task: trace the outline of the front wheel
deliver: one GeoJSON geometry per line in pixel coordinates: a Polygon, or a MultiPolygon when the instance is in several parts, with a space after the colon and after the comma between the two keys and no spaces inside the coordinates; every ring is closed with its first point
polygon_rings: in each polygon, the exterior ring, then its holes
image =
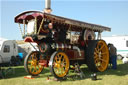
{"type": "Polygon", "coordinates": [[[68,73],[69,69],[69,64],[70,66],[69,62],[69,58],[68,57],[64,52],[60,51],[57,51],[53,53],[50,59],[49,65],[51,73],[55,76],[54,77],[58,79],[59,80],[63,80],[68,73]]]}
{"type": "Polygon", "coordinates": [[[24,67],[26,71],[27,72],[31,75],[35,76],[41,73],[43,69],[43,66],[39,64],[40,62],[40,58],[41,56],[39,52],[38,51],[34,51],[30,53],[25,57],[24,63],[24,67]]]}

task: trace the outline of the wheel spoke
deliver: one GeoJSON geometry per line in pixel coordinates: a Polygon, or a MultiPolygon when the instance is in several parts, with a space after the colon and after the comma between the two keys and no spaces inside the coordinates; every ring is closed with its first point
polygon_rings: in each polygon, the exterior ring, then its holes
{"type": "Polygon", "coordinates": [[[99,51],[101,51],[103,49],[104,45],[104,44],[100,47],[99,51]]]}
{"type": "Polygon", "coordinates": [[[54,68],[54,69],[57,75],[59,72],[59,68],[54,68]]]}
{"type": "Polygon", "coordinates": [[[103,70],[104,68],[102,64],[101,63],[100,66],[103,70]]]}
{"type": "Polygon", "coordinates": [[[61,54],[59,57],[60,61],[61,60],[62,56],[61,54]]]}
{"type": "Polygon", "coordinates": [[[99,49],[99,46],[100,42],[96,44],[98,45],[95,47],[99,49]]]}
{"type": "Polygon", "coordinates": [[[34,68],[35,72],[37,72],[37,69],[35,65],[34,68]]]}
{"type": "Polygon", "coordinates": [[[28,64],[31,64],[32,62],[33,61],[28,61],[28,64]]]}
{"type": "Polygon", "coordinates": [[[40,65],[37,66],[39,70],[42,69],[38,66],[40,65]]]}
{"type": "Polygon", "coordinates": [[[62,55],[60,53],[59,58],[59,63],[61,63],[62,55]]]}
{"type": "Polygon", "coordinates": [[[35,72],[34,67],[32,72],[34,75],[35,72]]]}
{"type": "Polygon", "coordinates": [[[101,61],[106,63],[106,60],[102,59],[98,59],[100,60],[101,60],[101,61]]]}
{"type": "Polygon", "coordinates": [[[63,65],[65,63],[65,59],[63,57],[62,61],[63,65]]]}
{"type": "Polygon", "coordinates": [[[57,64],[58,60],[57,62],[57,57],[55,57],[55,61],[57,64]]]}
{"type": "Polygon", "coordinates": [[[98,56],[96,52],[94,52],[94,59],[97,58],[98,58],[98,56]]]}
{"type": "Polygon", "coordinates": [[[101,63],[98,61],[96,64],[97,67],[99,67],[101,63]]]}
{"type": "Polygon", "coordinates": [[[64,69],[65,68],[61,67],[61,73],[64,73],[64,69]]]}
{"type": "Polygon", "coordinates": [[[95,61],[95,63],[98,63],[99,62],[99,58],[96,58],[95,61]]]}
{"type": "Polygon", "coordinates": [[[95,48],[95,52],[98,53],[99,53],[98,48],[95,48]]]}
{"type": "Polygon", "coordinates": [[[32,61],[34,58],[34,54],[32,54],[32,61]]]}
{"type": "Polygon", "coordinates": [[[28,65],[28,69],[30,70],[31,73],[32,69],[32,65],[31,65],[29,67],[28,65]]]}
{"type": "Polygon", "coordinates": [[[32,56],[31,55],[28,59],[28,60],[32,60],[32,56]]]}
{"type": "Polygon", "coordinates": [[[106,52],[102,53],[100,54],[102,55],[106,55],[108,53],[106,52]]]}

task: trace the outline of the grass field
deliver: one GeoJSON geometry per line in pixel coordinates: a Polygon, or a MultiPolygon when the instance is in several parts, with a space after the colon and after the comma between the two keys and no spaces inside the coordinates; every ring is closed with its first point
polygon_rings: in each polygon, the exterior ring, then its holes
{"type": "Polygon", "coordinates": [[[117,69],[118,70],[108,69],[104,72],[98,72],[97,74],[98,80],[95,81],[91,80],[91,76],[89,76],[93,73],[89,71],[86,65],[81,67],[83,68],[82,69],[86,77],[83,79],[77,78],[72,76],[76,76],[75,75],[72,70],[69,72],[67,80],[63,81],[55,81],[51,80],[49,81],[47,80],[47,76],[50,76],[50,79],[53,79],[53,77],[49,71],[49,69],[47,68],[44,69],[42,73],[41,73],[39,77],[32,79],[25,79],[24,76],[28,75],[25,71],[23,66],[19,66],[15,67],[15,74],[11,74],[11,73],[7,75],[8,76],[4,79],[0,79],[0,85],[128,85],[128,64],[122,64],[122,61],[118,60],[118,65],[117,69]]]}

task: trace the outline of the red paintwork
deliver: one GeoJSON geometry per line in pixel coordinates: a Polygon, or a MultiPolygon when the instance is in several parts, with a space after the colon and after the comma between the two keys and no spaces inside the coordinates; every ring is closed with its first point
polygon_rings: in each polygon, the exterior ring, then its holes
{"type": "Polygon", "coordinates": [[[85,42],[83,41],[80,42],[81,46],[85,46],[85,42]]]}
{"type": "Polygon", "coordinates": [[[75,57],[75,53],[74,50],[67,50],[66,53],[68,56],[70,61],[71,59],[74,60],[76,56],[75,57]]]}
{"type": "Polygon", "coordinates": [[[40,63],[39,64],[45,67],[48,67],[48,60],[40,60],[40,63]]]}
{"type": "Polygon", "coordinates": [[[23,25],[23,20],[25,20],[26,25],[27,23],[27,21],[33,19],[35,19],[35,17],[42,19],[44,16],[45,15],[41,12],[37,11],[26,11],[28,12],[24,12],[17,16],[16,15],[15,22],[18,23],[22,23],[23,25]]]}
{"type": "Polygon", "coordinates": [[[81,50],[81,55],[80,57],[78,51],[74,50],[67,50],[66,52],[67,56],[68,54],[69,60],[75,60],[84,59],[85,57],[84,52],[85,51],[81,50]]]}
{"type": "Polygon", "coordinates": [[[32,38],[33,37],[27,37],[23,40],[26,42],[34,42],[32,38]]]}

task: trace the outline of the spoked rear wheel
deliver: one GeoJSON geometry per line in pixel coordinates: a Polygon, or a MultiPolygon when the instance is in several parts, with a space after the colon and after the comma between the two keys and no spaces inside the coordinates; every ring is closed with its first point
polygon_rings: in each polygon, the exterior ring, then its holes
{"type": "Polygon", "coordinates": [[[24,61],[24,65],[26,72],[27,72],[31,75],[35,76],[41,73],[43,69],[43,66],[39,64],[41,55],[40,54],[38,51],[34,51],[32,52],[26,56],[24,61]]]}
{"type": "Polygon", "coordinates": [[[89,41],[88,47],[86,51],[87,51],[86,62],[90,70],[94,71],[98,71],[102,72],[106,70],[109,62],[109,53],[107,45],[105,42],[106,41],[100,40],[92,40],[94,41],[89,41]]]}
{"type": "Polygon", "coordinates": [[[68,57],[64,52],[60,51],[56,51],[56,53],[55,51],[51,57],[49,65],[51,73],[55,76],[54,77],[60,80],[63,80],[68,73],[69,69],[69,64],[70,66],[69,62],[69,58],[68,57]]]}

